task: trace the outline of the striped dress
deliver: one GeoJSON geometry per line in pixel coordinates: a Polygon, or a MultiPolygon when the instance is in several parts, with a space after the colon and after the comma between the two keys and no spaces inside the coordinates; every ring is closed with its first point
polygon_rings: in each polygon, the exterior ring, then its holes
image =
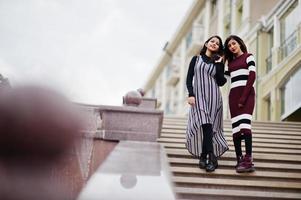
{"type": "Polygon", "coordinates": [[[231,88],[229,96],[229,102],[230,110],[232,125],[232,131],[234,138],[246,134],[251,134],[251,123],[255,102],[255,91],[253,85],[255,81],[256,75],[255,60],[253,54],[245,53],[240,56],[236,58],[228,64],[228,69],[230,74],[231,80],[231,88]],[[242,104],[243,106],[242,108],[238,108],[238,104],[242,104]]]}
{"type": "Polygon", "coordinates": [[[202,55],[193,58],[190,64],[188,72],[187,80],[187,88],[190,96],[195,96],[196,101],[195,105],[190,107],[189,111],[187,128],[186,133],[186,147],[191,154],[198,158],[201,156],[202,150],[203,139],[202,124],[212,124],[213,130],[213,152],[217,157],[221,156],[224,152],[228,150],[228,146],[224,136],[223,129],[223,112],[222,97],[215,77],[216,73],[216,64],[210,62],[207,56],[202,55]],[[193,76],[193,83],[189,81],[189,70],[193,76]]]}

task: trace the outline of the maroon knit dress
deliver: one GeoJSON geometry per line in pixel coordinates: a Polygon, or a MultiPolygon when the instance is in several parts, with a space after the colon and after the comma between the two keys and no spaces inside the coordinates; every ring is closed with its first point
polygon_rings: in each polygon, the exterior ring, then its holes
{"type": "Polygon", "coordinates": [[[229,102],[230,110],[232,125],[232,133],[235,138],[241,135],[251,134],[251,123],[255,102],[255,91],[253,85],[255,81],[256,75],[255,60],[253,54],[245,53],[240,56],[229,62],[228,67],[231,79],[231,88],[229,96],[229,102]],[[239,109],[238,105],[239,103],[243,105],[243,107],[239,109]]]}

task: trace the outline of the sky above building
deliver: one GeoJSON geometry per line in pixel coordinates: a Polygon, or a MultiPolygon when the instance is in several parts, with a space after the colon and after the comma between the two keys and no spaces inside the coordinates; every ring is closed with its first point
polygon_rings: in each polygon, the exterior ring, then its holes
{"type": "Polygon", "coordinates": [[[121,105],[123,95],[128,91],[137,89],[143,86],[161,56],[164,44],[171,39],[191,6],[193,0],[25,0],[0,0],[0,72],[9,79],[13,86],[28,84],[38,84],[42,86],[55,88],[63,93],[73,101],[91,104],[114,105],[121,105]]]}

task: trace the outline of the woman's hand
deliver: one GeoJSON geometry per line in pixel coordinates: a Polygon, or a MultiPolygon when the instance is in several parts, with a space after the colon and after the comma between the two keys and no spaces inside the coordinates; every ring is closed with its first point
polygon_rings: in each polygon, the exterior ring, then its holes
{"type": "Polygon", "coordinates": [[[189,105],[194,106],[195,104],[195,97],[191,96],[192,97],[188,97],[187,100],[189,105]]]}
{"type": "Polygon", "coordinates": [[[223,56],[219,56],[219,58],[215,60],[215,63],[219,63],[223,62],[223,58],[224,60],[223,56]]]}

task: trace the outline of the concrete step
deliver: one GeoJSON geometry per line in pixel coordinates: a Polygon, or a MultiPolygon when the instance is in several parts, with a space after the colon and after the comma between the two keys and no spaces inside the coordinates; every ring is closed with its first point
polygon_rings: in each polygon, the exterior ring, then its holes
{"type": "MultiPolygon", "coordinates": [[[[301,132],[299,131],[296,132],[282,131],[277,130],[271,131],[252,129],[252,133],[255,135],[256,134],[267,134],[272,135],[270,134],[277,135],[290,135],[295,136],[293,135],[301,136],[301,132]]],[[[186,128],[176,129],[172,128],[162,128],[162,133],[170,133],[181,134],[185,134],[186,130],[186,128]]],[[[225,128],[223,129],[226,134],[232,135],[232,129],[230,128],[227,129],[225,128]]]]}
{"type": "MultiPolygon", "coordinates": [[[[265,134],[255,134],[251,135],[254,136],[251,138],[264,138],[281,139],[290,139],[301,140],[301,134],[300,136],[294,135],[283,135],[265,134]]],[[[161,132],[161,137],[164,138],[185,138],[186,134],[168,133],[167,133],[164,131],[161,132]]],[[[225,137],[230,139],[232,138],[232,134],[228,133],[225,133],[225,137]]]]}
{"type": "MultiPolygon", "coordinates": [[[[252,131],[261,132],[270,132],[281,133],[292,132],[296,134],[300,134],[300,129],[292,129],[286,128],[288,129],[281,127],[283,128],[274,128],[260,127],[252,125],[252,131]]],[[[182,130],[186,130],[186,125],[177,125],[167,124],[163,124],[162,129],[173,129],[182,130]]],[[[231,130],[231,128],[230,126],[223,128],[226,130],[231,130]]]]}
{"type": "Polygon", "coordinates": [[[287,190],[293,190],[293,191],[301,189],[301,185],[300,182],[294,181],[287,182],[283,181],[252,180],[248,180],[240,178],[241,179],[221,178],[214,178],[196,177],[178,176],[174,176],[172,179],[174,183],[183,185],[184,184],[188,183],[198,185],[205,185],[209,187],[212,185],[213,186],[218,186],[226,188],[227,186],[231,187],[235,186],[236,187],[246,188],[245,187],[249,189],[254,188],[260,188],[264,190],[269,190],[270,188],[270,191],[274,189],[287,190]]]}
{"type": "MultiPolygon", "coordinates": [[[[252,150],[255,153],[271,153],[288,154],[292,154],[301,155],[301,149],[291,149],[273,148],[269,148],[265,147],[263,148],[257,147],[253,147],[252,150]]],[[[184,149],[186,150],[185,144],[177,144],[175,145],[171,143],[162,143],[164,146],[165,147],[169,149],[184,149]]],[[[230,146],[228,151],[233,152],[235,152],[234,146],[232,145],[230,146]]],[[[242,148],[244,148],[243,146],[242,148]]]]}
{"type": "MultiPolygon", "coordinates": [[[[286,149],[301,150],[301,145],[287,144],[283,144],[265,143],[255,143],[254,145],[253,143],[253,148],[259,147],[266,148],[270,148],[270,147],[282,149],[286,149]]],[[[185,143],[166,143],[162,142],[160,143],[167,147],[165,148],[177,148],[182,149],[186,148],[185,145],[185,143]]],[[[233,147],[233,142],[229,142],[229,147],[233,147]]],[[[244,144],[242,141],[242,146],[244,149],[244,144]]]]}
{"type": "MultiPolygon", "coordinates": [[[[264,153],[253,153],[254,161],[255,162],[261,160],[277,161],[288,162],[295,162],[293,163],[300,162],[301,165],[301,156],[293,154],[287,155],[281,155],[277,153],[272,153],[268,154],[264,153]]],[[[171,156],[175,157],[177,156],[182,157],[193,156],[185,149],[170,149],[166,148],[166,151],[169,156],[171,156]]],[[[236,159],[235,153],[230,151],[227,151],[222,157],[222,159],[236,159]]]]}
{"type": "Polygon", "coordinates": [[[293,200],[301,199],[301,193],[295,192],[271,192],[252,190],[247,190],[247,191],[236,189],[229,189],[201,188],[196,188],[187,186],[185,187],[177,187],[176,186],[175,191],[178,195],[178,199],[195,199],[218,200],[242,200],[240,199],[249,200],[260,199],[269,200],[273,199],[277,200],[284,199],[289,199],[293,200]]]}
{"type": "Polygon", "coordinates": [[[220,177],[220,178],[224,177],[226,179],[230,178],[234,179],[255,180],[269,180],[269,179],[282,181],[281,180],[297,181],[295,182],[301,181],[301,173],[297,173],[278,171],[265,171],[260,168],[258,169],[253,173],[237,173],[232,169],[219,169],[211,173],[207,173],[205,170],[191,166],[192,167],[183,166],[177,167],[179,166],[172,166],[171,169],[172,172],[180,176],[184,176],[185,175],[189,177],[204,177],[206,176],[211,178],[216,177],[220,177]]]}
{"type": "MultiPolygon", "coordinates": [[[[284,125],[295,126],[300,127],[301,125],[301,123],[299,122],[277,122],[263,121],[259,121],[253,120],[252,123],[257,124],[266,124],[270,127],[271,126],[277,125],[281,126],[284,125]]],[[[187,117],[181,116],[182,117],[166,116],[165,114],[164,119],[164,121],[168,121],[181,122],[187,122],[187,117]]],[[[231,120],[229,119],[224,119],[224,124],[231,123],[231,120]]]]}
{"type": "MultiPolygon", "coordinates": [[[[178,199],[217,199],[228,200],[245,199],[249,200],[258,199],[301,199],[301,123],[276,122],[276,123],[256,121],[252,122],[253,142],[253,155],[256,172],[237,174],[234,168],[236,164],[236,158],[233,145],[230,120],[225,120],[224,125],[225,136],[230,148],[218,161],[219,167],[214,172],[210,173],[198,167],[199,160],[195,158],[189,153],[185,147],[185,136],[187,117],[164,117],[163,126],[160,137],[158,140],[165,148],[172,173],[172,177],[175,187],[175,191],[178,199]]],[[[244,141],[242,147],[244,150],[244,141]]]]}
{"type": "MultiPolygon", "coordinates": [[[[294,172],[300,172],[301,174],[301,163],[299,164],[294,163],[294,164],[289,163],[269,162],[257,161],[256,164],[256,170],[269,171],[278,171],[289,172],[287,171],[294,172]]],[[[198,160],[194,158],[190,157],[191,158],[183,157],[185,158],[179,157],[169,157],[168,160],[172,167],[173,166],[192,166],[196,168],[198,168],[198,160]]],[[[234,166],[236,165],[236,161],[237,160],[234,159],[230,160],[218,160],[219,168],[230,169],[234,171],[234,166]]]]}
{"type": "MultiPolygon", "coordinates": [[[[301,141],[297,140],[283,140],[277,139],[259,138],[254,138],[251,140],[255,143],[272,143],[276,145],[279,144],[290,144],[301,145],[301,141]]],[[[170,142],[179,143],[183,143],[187,140],[183,138],[160,138],[156,140],[159,142],[170,142]]],[[[232,141],[232,140],[228,138],[228,140],[226,137],[228,143],[231,143],[232,141]]]]}

